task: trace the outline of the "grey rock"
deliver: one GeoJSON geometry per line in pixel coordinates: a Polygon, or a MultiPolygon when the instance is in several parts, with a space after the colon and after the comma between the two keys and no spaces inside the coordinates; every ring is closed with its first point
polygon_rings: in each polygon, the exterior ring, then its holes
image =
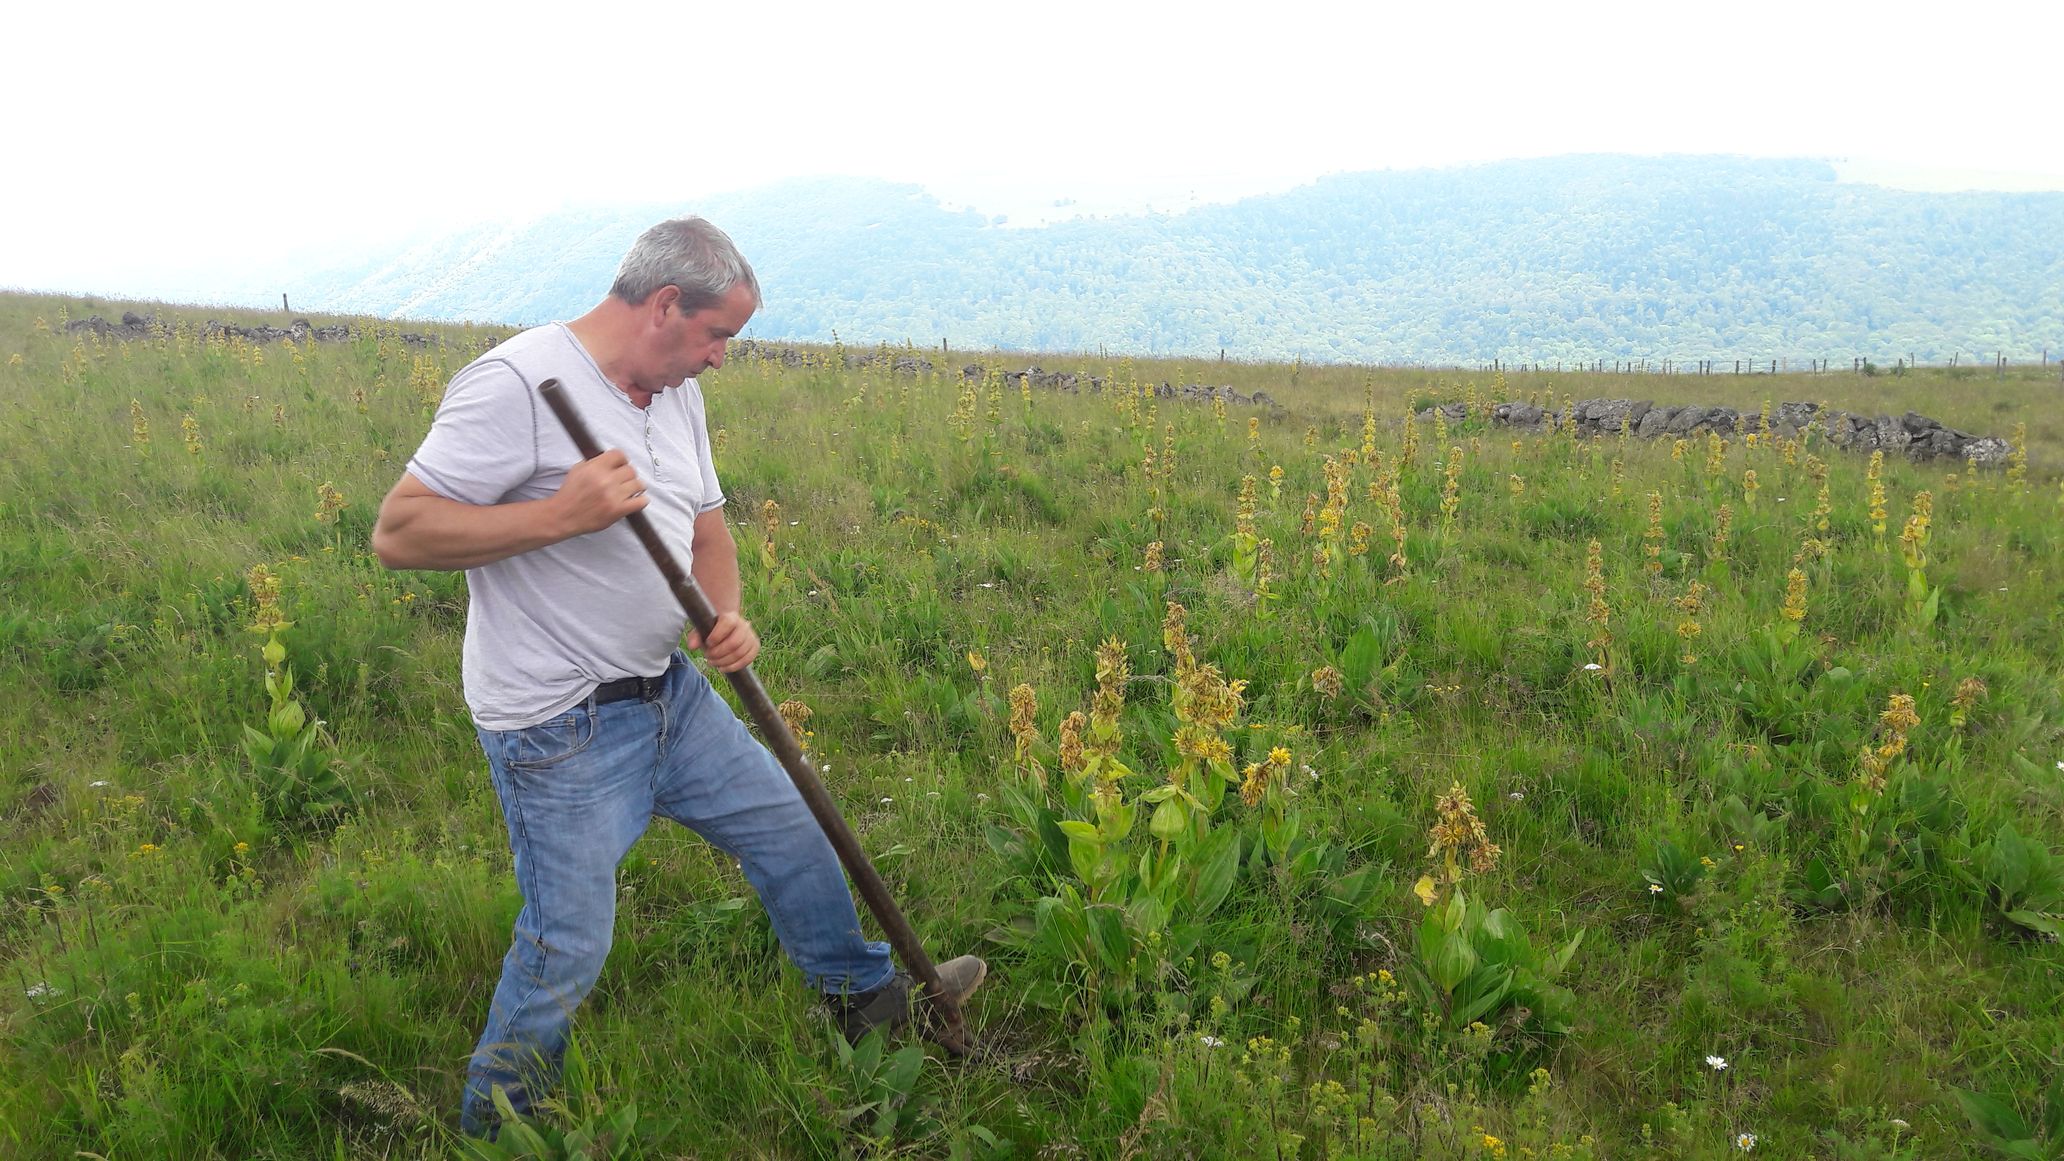
{"type": "Polygon", "coordinates": [[[1537,405],[1521,402],[1509,402],[1496,405],[1493,409],[1492,422],[1537,431],[1546,424],[1546,412],[1537,405]]]}
{"type": "Polygon", "coordinates": [[[2013,451],[2012,443],[1999,437],[1976,437],[1963,446],[1961,453],[1963,459],[1975,466],[1982,467],[1996,466],[2007,461],[2013,451]]]}
{"type": "Polygon", "coordinates": [[[1688,405],[1679,410],[1669,421],[1665,429],[1668,434],[1682,436],[1691,432],[1706,419],[1712,409],[1704,406],[1688,405]]]}
{"type": "Polygon", "coordinates": [[[1837,412],[1829,421],[1828,428],[1832,442],[1839,446],[1866,453],[1879,450],[1879,429],[1875,420],[1845,412],[1837,412]]]}

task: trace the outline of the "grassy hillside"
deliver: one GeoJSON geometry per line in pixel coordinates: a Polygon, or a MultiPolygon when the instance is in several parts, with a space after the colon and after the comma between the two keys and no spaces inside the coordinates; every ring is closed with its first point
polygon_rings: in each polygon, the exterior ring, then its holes
{"type": "Polygon", "coordinates": [[[1294,190],[1181,213],[1075,220],[1027,230],[998,225],[971,211],[949,211],[914,186],[844,178],[793,181],[689,204],[558,212],[516,227],[469,230],[337,271],[310,271],[291,288],[295,301],[368,313],[522,322],[569,316],[583,308],[637,233],[658,218],[696,211],[723,225],[753,259],[768,292],[756,335],[813,340],[998,346],[1022,350],[1113,349],[1171,355],[1409,363],[1607,359],[1780,359],[1990,361],[1997,350],[2028,363],[2064,351],[2064,194],[1913,193],[1839,181],[1827,164],[1730,157],[1577,156],[1436,170],[1339,174],[1294,190]]]}
{"type": "MultiPolygon", "coordinates": [[[[657,826],[623,864],[617,948],[582,1019],[560,1125],[631,1119],[626,1156],[1716,1158],[1741,1151],[1823,1158],[1973,1156],[1985,1147],[1957,1092],[1998,1132],[2063,1076],[2064,908],[2064,559],[2056,383],[2031,376],[1481,377],[1264,364],[1085,364],[1119,384],[1198,381],[1269,390],[1281,413],[843,369],[829,350],[815,367],[740,360],[704,380],[770,692],[809,705],[810,749],[932,952],[982,951],[995,971],[970,1011],[986,1054],[953,1064],[905,1039],[878,1056],[840,1054],[732,863],[685,833],[657,826]],[[1403,421],[1424,402],[1536,396],[1919,410],[1971,431],[2027,437],[2028,462],[1985,474],[1852,458],[1805,439],[1650,444],[1403,421]]],[[[197,311],[161,339],[95,344],[62,325],[121,304],[0,297],[0,578],[0,1039],[0,1153],[10,1157],[453,1156],[456,1096],[517,905],[498,811],[458,688],[463,576],[384,572],[365,549],[374,509],[425,430],[444,381],[489,336],[457,326],[420,351],[377,324],[349,343],[257,346],[199,336],[197,311]]]]}

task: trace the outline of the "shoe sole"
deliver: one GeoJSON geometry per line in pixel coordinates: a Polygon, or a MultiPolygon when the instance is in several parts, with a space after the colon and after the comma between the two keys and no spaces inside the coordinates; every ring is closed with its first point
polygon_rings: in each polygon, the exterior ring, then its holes
{"type": "Polygon", "coordinates": [[[979,968],[974,977],[955,997],[956,1002],[963,1003],[977,990],[986,979],[988,971],[988,966],[985,961],[981,961],[979,968]]]}

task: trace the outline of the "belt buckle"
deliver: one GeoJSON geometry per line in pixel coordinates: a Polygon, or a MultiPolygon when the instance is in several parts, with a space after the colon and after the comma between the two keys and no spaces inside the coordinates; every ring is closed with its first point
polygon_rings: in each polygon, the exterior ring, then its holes
{"type": "Polygon", "coordinates": [[[638,679],[639,696],[642,701],[649,702],[656,700],[661,688],[661,679],[641,676],[638,679]]]}

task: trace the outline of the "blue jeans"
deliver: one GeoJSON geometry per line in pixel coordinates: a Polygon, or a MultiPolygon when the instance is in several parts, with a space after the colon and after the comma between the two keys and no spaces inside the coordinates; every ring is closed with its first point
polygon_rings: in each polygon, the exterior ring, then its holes
{"type": "Polygon", "coordinates": [[[686,825],[740,862],[787,954],[812,985],[829,995],[870,990],[890,981],[894,970],[887,945],[864,940],[851,894],[834,851],[779,763],[752,735],[694,665],[677,652],[658,699],[583,703],[537,726],[515,731],[479,731],[508,830],[517,881],[524,901],[484,1031],[470,1063],[461,1112],[461,1129],[475,1135],[492,1132],[498,1120],[490,1092],[501,1085],[518,1114],[530,1114],[538,1097],[559,1079],[572,1015],[597,980],[612,940],[618,865],[655,815],[686,825]]]}

